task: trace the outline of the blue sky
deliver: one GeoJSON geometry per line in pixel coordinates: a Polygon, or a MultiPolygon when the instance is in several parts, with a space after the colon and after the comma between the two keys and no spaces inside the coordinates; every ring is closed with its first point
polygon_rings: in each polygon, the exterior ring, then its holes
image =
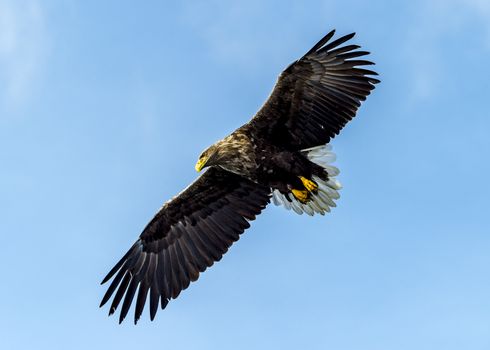
{"type": "Polygon", "coordinates": [[[490,6],[487,0],[405,1],[240,1],[183,1],[177,3],[113,1],[0,1],[0,231],[4,247],[0,256],[3,279],[0,290],[0,345],[2,349],[95,349],[99,348],[256,349],[488,349],[490,345],[490,281],[489,164],[490,6]],[[343,188],[338,207],[329,216],[310,218],[270,206],[224,257],[150,323],[146,310],[136,328],[130,320],[122,325],[97,306],[105,290],[98,282],[132,243],[160,205],[195,179],[194,163],[201,150],[248,120],[267,97],[279,72],[334,27],[339,34],[358,33],[354,41],[371,52],[382,81],[357,116],[333,142],[343,188]]]}

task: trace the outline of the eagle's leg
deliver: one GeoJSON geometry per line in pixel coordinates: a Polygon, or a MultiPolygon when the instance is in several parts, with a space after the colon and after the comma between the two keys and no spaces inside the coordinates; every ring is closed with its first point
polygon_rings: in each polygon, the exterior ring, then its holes
{"type": "Polygon", "coordinates": [[[307,191],[312,192],[316,192],[318,188],[318,185],[313,181],[306,178],[302,176],[299,176],[300,179],[307,191]]]}
{"type": "Polygon", "coordinates": [[[318,185],[313,181],[308,179],[307,178],[302,176],[298,176],[298,177],[301,181],[301,182],[304,187],[304,189],[299,189],[293,188],[291,191],[295,198],[299,200],[299,201],[303,203],[307,203],[309,199],[310,195],[308,194],[312,193],[316,193],[318,189],[318,185]]]}
{"type": "Polygon", "coordinates": [[[302,190],[292,189],[291,191],[295,198],[299,200],[299,201],[303,203],[307,203],[309,194],[308,190],[302,190]]]}

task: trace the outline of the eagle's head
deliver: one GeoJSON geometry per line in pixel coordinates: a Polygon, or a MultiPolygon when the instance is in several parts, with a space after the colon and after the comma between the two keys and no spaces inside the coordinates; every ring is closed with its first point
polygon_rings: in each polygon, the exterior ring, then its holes
{"type": "Polygon", "coordinates": [[[249,151],[250,147],[248,140],[248,138],[233,136],[235,137],[228,137],[217,142],[202,152],[195,166],[196,171],[200,172],[204,168],[210,166],[220,166],[228,170],[237,173],[241,173],[240,169],[243,168],[243,161],[247,161],[249,157],[244,154],[249,151]]]}
{"type": "Polygon", "coordinates": [[[218,165],[216,164],[218,157],[217,146],[214,144],[203,151],[199,157],[199,158],[195,166],[196,171],[199,172],[204,168],[213,165],[218,165]]]}

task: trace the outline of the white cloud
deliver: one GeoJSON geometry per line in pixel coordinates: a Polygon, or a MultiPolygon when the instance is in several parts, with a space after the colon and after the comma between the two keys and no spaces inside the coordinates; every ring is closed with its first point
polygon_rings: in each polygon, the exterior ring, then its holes
{"type": "Polygon", "coordinates": [[[181,20],[187,24],[192,25],[207,44],[209,52],[213,58],[224,62],[232,60],[236,64],[248,65],[252,62],[246,61],[251,57],[256,57],[261,46],[257,42],[256,37],[251,34],[255,33],[256,28],[251,28],[246,32],[243,31],[244,23],[250,17],[251,13],[258,12],[260,7],[257,1],[250,1],[246,3],[238,3],[234,2],[226,3],[220,3],[215,1],[203,2],[190,1],[182,4],[182,16],[181,20]]]}
{"type": "MultiPolygon", "coordinates": [[[[458,2],[462,4],[463,5],[467,5],[471,7],[475,10],[482,16],[488,18],[486,19],[490,19],[490,2],[487,0],[456,0],[456,2],[458,2]]],[[[487,23],[487,27],[489,27],[490,29],[490,23],[487,23]]]]}
{"type": "Polygon", "coordinates": [[[444,73],[447,67],[444,67],[444,51],[442,45],[471,24],[477,23],[482,26],[487,33],[486,42],[482,42],[482,47],[490,48],[490,1],[486,0],[434,0],[417,4],[417,13],[405,39],[405,53],[410,71],[412,84],[411,89],[412,102],[427,99],[442,88],[444,73]]]}
{"type": "Polygon", "coordinates": [[[222,63],[231,62],[235,66],[256,71],[263,63],[263,59],[269,59],[273,56],[279,59],[278,64],[284,64],[284,51],[288,46],[283,45],[284,39],[293,42],[299,38],[297,26],[292,25],[293,18],[300,19],[299,13],[303,12],[305,7],[302,1],[291,1],[277,13],[277,3],[258,0],[224,2],[217,0],[203,1],[189,1],[181,4],[180,21],[193,28],[204,41],[210,57],[222,63]],[[279,17],[291,18],[290,22],[277,22],[279,17]],[[274,26],[269,25],[273,22],[274,26]]]}
{"type": "Polygon", "coordinates": [[[39,72],[47,52],[47,35],[44,14],[39,1],[35,0],[18,1],[10,0],[0,0],[0,82],[0,103],[9,107],[17,105],[28,97],[32,86],[39,72]]]}

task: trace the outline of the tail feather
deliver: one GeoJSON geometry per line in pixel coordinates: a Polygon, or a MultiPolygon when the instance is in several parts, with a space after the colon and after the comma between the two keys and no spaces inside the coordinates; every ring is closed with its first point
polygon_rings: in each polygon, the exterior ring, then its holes
{"type": "Polygon", "coordinates": [[[339,181],[335,178],[339,173],[339,169],[330,163],[336,160],[336,156],[332,151],[331,145],[325,145],[302,150],[307,155],[308,159],[324,168],[328,175],[328,180],[323,180],[316,176],[312,176],[318,187],[318,191],[310,193],[310,199],[305,203],[299,202],[291,193],[283,194],[277,190],[273,190],[272,200],[275,205],[282,205],[289,210],[291,209],[299,214],[305,213],[311,216],[316,213],[323,215],[331,210],[332,207],[336,207],[334,200],[340,199],[339,191],[342,187],[339,181]]]}

